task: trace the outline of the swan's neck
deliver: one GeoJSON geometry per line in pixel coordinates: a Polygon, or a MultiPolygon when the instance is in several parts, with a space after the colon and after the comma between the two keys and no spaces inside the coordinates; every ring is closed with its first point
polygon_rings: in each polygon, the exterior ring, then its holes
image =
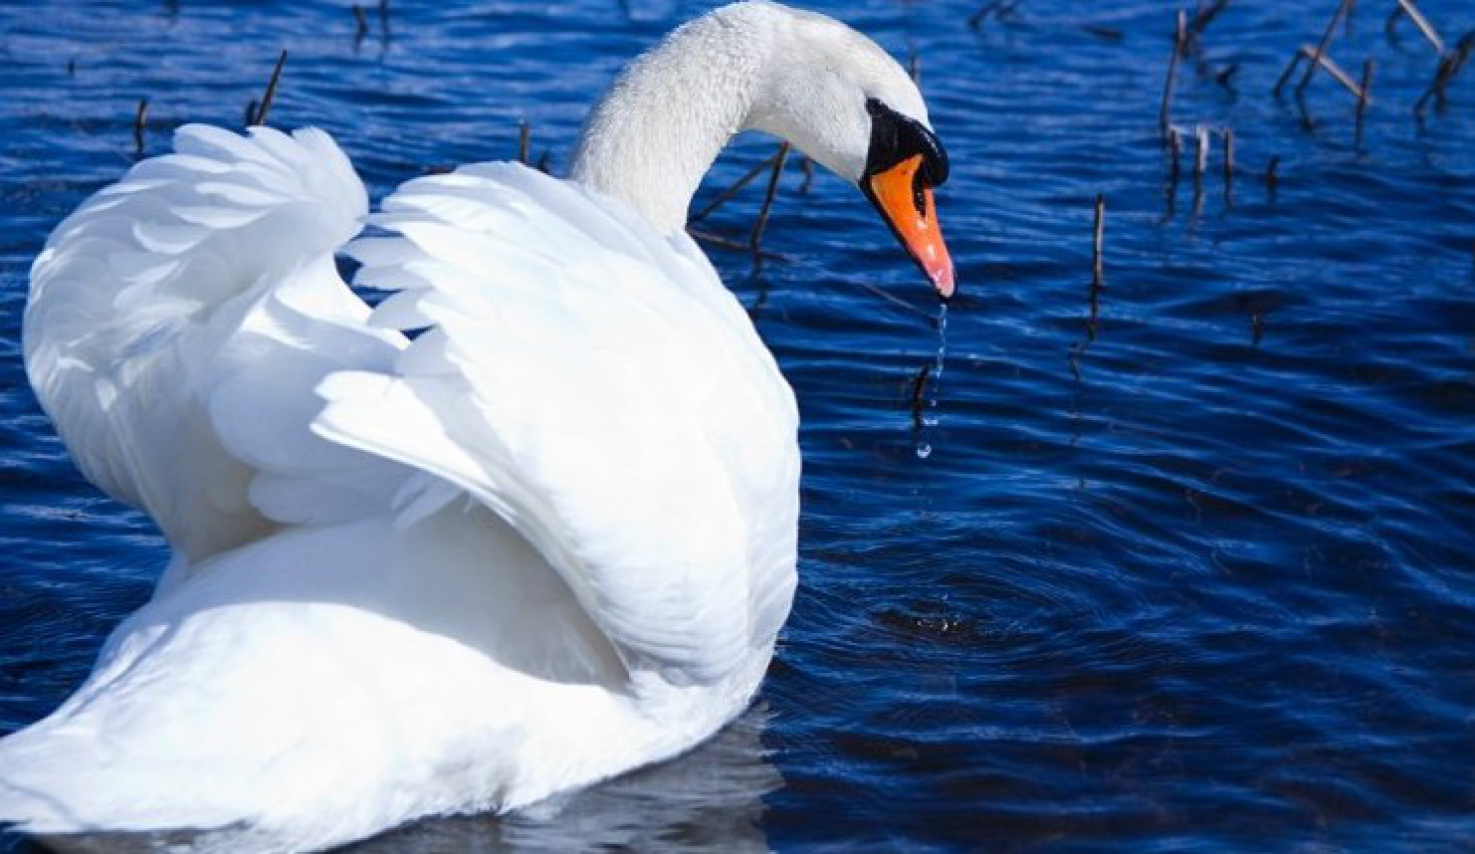
{"type": "Polygon", "coordinates": [[[756,101],[760,100],[775,34],[768,18],[743,3],[697,19],[681,27],[628,68],[592,112],[585,127],[571,169],[572,179],[631,204],[663,233],[674,233],[685,226],[689,204],[704,174],[731,137],[749,125],[756,101]]]}

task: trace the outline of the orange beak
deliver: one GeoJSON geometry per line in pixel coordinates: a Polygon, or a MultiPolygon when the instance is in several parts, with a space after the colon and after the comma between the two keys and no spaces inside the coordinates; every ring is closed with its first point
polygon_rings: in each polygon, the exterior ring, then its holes
{"type": "Polygon", "coordinates": [[[940,296],[945,300],[953,296],[955,289],[954,269],[940,229],[931,188],[922,186],[917,174],[923,163],[923,156],[918,154],[900,162],[888,170],[871,175],[862,182],[862,189],[875,205],[904,247],[935,286],[940,296]]]}

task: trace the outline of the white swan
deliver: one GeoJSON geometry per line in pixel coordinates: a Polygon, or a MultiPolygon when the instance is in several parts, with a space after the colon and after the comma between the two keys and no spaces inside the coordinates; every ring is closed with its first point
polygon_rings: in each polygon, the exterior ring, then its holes
{"type": "Polygon", "coordinates": [[[725,7],[684,25],[630,67],[590,116],[567,183],[514,164],[481,164],[405,183],[372,219],[388,236],[358,238],[367,196],[346,158],[325,133],[253,128],[247,138],[203,125],[179,129],[173,154],[144,161],[58,226],[35,265],[24,329],[27,370],[39,397],[83,472],[107,493],[150,514],[175,550],[153,600],[113,633],[87,682],[50,717],[0,742],[0,819],[59,848],[96,845],[96,835],[192,829],[196,851],[309,851],[344,843],[427,814],[510,809],[680,753],[707,737],[745,708],[767,666],[795,586],[798,456],[793,396],[744,313],[682,228],[693,190],[731,134],[749,127],[779,135],[863,189],[945,297],[954,286],[930,191],[947,173],[917,88],[881,48],[832,19],[753,1],[725,7]],[[372,311],[339,279],[332,256],[348,241],[361,284],[396,292],[372,311]]]}

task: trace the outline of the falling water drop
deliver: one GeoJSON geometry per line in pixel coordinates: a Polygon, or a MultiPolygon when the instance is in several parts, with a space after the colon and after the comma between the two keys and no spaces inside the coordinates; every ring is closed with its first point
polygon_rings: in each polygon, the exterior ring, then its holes
{"type": "MultiPolygon", "coordinates": [[[[921,419],[921,429],[938,426],[939,420],[937,413],[940,383],[944,372],[946,349],[947,304],[941,303],[936,322],[938,333],[938,344],[931,374],[931,384],[925,411],[921,419]]],[[[931,454],[933,449],[930,443],[923,441],[919,431],[915,448],[918,458],[927,459],[931,454]]]]}

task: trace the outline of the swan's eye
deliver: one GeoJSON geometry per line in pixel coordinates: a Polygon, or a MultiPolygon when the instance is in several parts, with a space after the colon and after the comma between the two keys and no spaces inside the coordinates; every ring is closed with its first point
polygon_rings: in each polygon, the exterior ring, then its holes
{"type": "Polygon", "coordinates": [[[897,112],[878,99],[867,99],[866,107],[872,123],[871,136],[865,172],[865,177],[883,172],[903,161],[920,154],[923,158],[922,167],[918,172],[918,181],[923,189],[941,185],[948,177],[949,167],[947,155],[934,133],[919,122],[897,112]]]}

